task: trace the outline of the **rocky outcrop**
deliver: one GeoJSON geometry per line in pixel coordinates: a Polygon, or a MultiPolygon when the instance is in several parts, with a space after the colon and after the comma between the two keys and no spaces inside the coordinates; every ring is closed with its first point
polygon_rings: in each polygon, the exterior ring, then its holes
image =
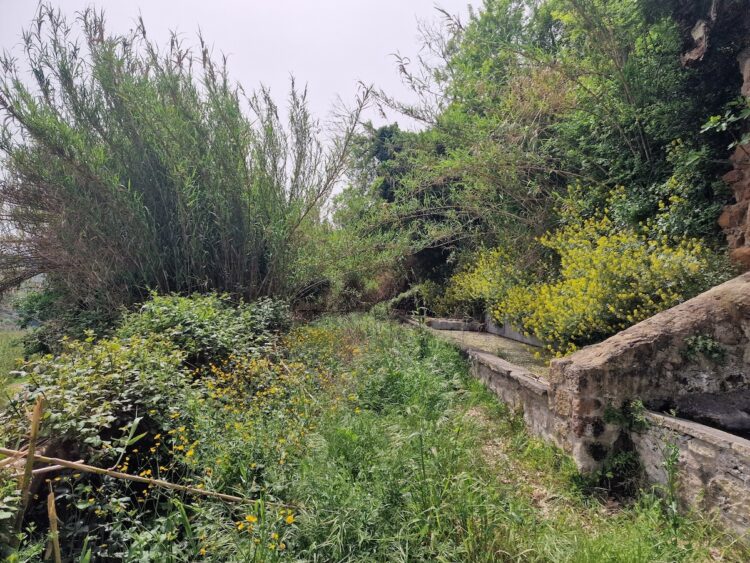
{"type": "MultiPolygon", "coordinates": [[[[742,79],[738,95],[750,97],[750,3],[746,0],[712,0],[709,5],[692,1],[683,2],[673,16],[681,25],[685,39],[685,47],[681,60],[683,65],[694,67],[705,63],[705,59],[712,57],[723,61],[727,57],[736,58],[736,64],[742,79]],[[711,52],[712,41],[723,34],[732,36],[732,41],[711,52]]],[[[734,202],[726,206],[719,219],[719,224],[726,235],[731,257],[735,263],[745,269],[750,269],[750,144],[737,146],[729,159],[733,169],[722,178],[732,189],[734,202]]]]}

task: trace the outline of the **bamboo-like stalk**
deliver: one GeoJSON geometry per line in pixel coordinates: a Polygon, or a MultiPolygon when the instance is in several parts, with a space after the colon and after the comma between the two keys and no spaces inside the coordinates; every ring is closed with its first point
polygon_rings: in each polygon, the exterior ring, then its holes
{"type": "Polygon", "coordinates": [[[47,499],[47,507],[50,526],[50,538],[54,555],[55,563],[62,563],[61,551],[59,539],[58,520],[55,503],[55,496],[50,482],[49,487],[49,491],[47,499]]]}
{"type": "MultiPolygon", "coordinates": [[[[45,463],[54,464],[59,466],[84,472],[108,476],[114,478],[138,482],[158,487],[175,490],[191,494],[216,498],[227,501],[242,503],[254,503],[258,499],[248,499],[236,496],[177,484],[166,481],[104,469],[82,463],[68,461],[63,459],[33,454],[33,460],[45,463]]],[[[18,451],[0,447],[0,454],[14,456],[21,455],[18,451]]],[[[294,506],[281,503],[266,502],[265,504],[290,508],[294,506]]]]}
{"type": "Polygon", "coordinates": [[[27,451],[24,455],[26,460],[24,471],[20,485],[22,499],[20,509],[16,517],[15,528],[17,534],[21,532],[24,517],[28,504],[30,496],[30,489],[33,475],[32,475],[35,458],[35,451],[40,421],[42,416],[44,399],[41,395],[37,398],[32,414],[31,425],[28,447],[27,451]]]}
{"type": "MultiPolygon", "coordinates": [[[[10,456],[4,459],[0,459],[0,468],[13,463],[18,459],[24,457],[27,451],[28,450],[20,450],[20,455],[14,456],[10,456]]],[[[20,478],[21,475],[16,476],[20,478]]]]}

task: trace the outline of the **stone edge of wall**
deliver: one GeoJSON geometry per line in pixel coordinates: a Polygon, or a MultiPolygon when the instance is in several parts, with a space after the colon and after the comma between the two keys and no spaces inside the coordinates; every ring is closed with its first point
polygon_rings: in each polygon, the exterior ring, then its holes
{"type": "Polygon", "coordinates": [[[650,425],[645,431],[629,433],[642,465],[648,482],[665,485],[667,481],[667,472],[664,464],[666,444],[675,444],[679,453],[677,469],[677,496],[682,508],[710,514],[718,518],[736,533],[743,534],[750,530],[750,441],[740,437],[694,422],[648,411],[645,415],[650,425]]]}
{"type": "Polygon", "coordinates": [[[559,446],[563,445],[558,438],[562,420],[558,420],[549,406],[550,387],[549,383],[525,369],[486,352],[469,348],[463,348],[470,361],[472,375],[478,379],[509,407],[522,413],[526,425],[530,432],[559,446]]]}
{"type": "Polygon", "coordinates": [[[690,392],[730,391],[732,387],[743,388],[748,384],[746,370],[750,348],[750,273],[746,273],[631,327],[598,344],[586,347],[566,357],[551,362],[549,374],[551,405],[557,415],[567,420],[568,426],[563,437],[579,468],[585,471],[595,470],[613,453],[621,432],[619,428],[605,422],[607,407],[621,408],[628,400],[639,399],[648,405],[690,392]],[[720,371],[694,369],[682,355],[687,337],[696,334],[706,334],[733,351],[733,382],[727,377],[724,383],[720,371]]]}

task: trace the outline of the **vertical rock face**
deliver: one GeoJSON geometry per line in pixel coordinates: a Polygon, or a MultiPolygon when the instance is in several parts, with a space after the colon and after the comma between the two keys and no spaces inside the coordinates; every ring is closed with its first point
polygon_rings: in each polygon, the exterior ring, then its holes
{"type": "MultiPolygon", "coordinates": [[[[743,145],[736,148],[730,159],[733,169],[722,178],[731,187],[736,202],[725,207],[719,219],[719,223],[726,235],[730,251],[730,255],[735,262],[746,269],[750,269],[750,145],[743,145]]],[[[750,81],[746,82],[750,86],[750,81]]]]}
{"type": "MultiPolygon", "coordinates": [[[[730,158],[733,169],[722,178],[729,185],[733,192],[735,203],[725,207],[723,212],[719,219],[719,223],[726,235],[732,259],[746,270],[750,269],[750,143],[736,147],[730,158]]],[[[737,59],[743,80],[741,91],[741,95],[750,98],[750,47],[746,47],[738,56],[737,59]]],[[[746,25],[746,30],[750,40],[750,25],[746,25]]]]}
{"type": "MultiPolygon", "coordinates": [[[[677,3],[673,16],[682,29],[685,44],[681,61],[683,65],[694,67],[704,64],[710,59],[715,63],[728,57],[737,59],[730,64],[736,64],[742,78],[741,87],[737,94],[750,98],[750,0],[712,0],[708,3],[695,0],[683,0],[677,3]],[[711,48],[720,39],[725,39],[721,48],[711,48]]],[[[723,177],[733,192],[734,203],[726,206],[719,219],[719,224],[726,236],[731,258],[746,270],[750,270],[750,144],[735,148],[729,160],[733,169],[723,177]]]]}

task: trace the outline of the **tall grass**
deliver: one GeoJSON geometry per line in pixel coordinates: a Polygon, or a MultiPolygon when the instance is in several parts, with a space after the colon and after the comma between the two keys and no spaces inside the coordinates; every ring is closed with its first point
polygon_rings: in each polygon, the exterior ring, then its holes
{"type": "Polygon", "coordinates": [[[17,360],[23,355],[21,340],[25,331],[15,330],[0,330],[0,407],[4,406],[7,401],[7,398],[13,394],[13,389],[18,381],[9,374],[15,368],[17,360]]]}
{"type": "Polygon", "coordinates": [[[314,265],[301,266],[300,257],[309,254],[310,231],[320,226],[322,205],[343,172],[351,138],[370,91],[364,90],[352,111],[342,111],[335,120],[339,136],[332,143],[323,143],[320,124],[309,114],[305,90],[291,85],[285,122],[267,89],[248,94],[228,76],[225,58],[217,63],[201,36],[198,50],[188,47],[174,34],[165,50],[149,39],[142,20],[129,35],[107,34],[104,15],[88,8],[72,23],[51,7],[42,5],[31,28],[24,35],[23,63],[7,54],[0,59],[0,151],[6,171],[0,186],[0,206],[7,227],[0,248],[0,289],[44,272],[72,303],[98,303],[110,307],[143,299],[148,290],[187,292],[215,289],[251,298],[261,295],[289,295],[314,279],[314,265]]]}

